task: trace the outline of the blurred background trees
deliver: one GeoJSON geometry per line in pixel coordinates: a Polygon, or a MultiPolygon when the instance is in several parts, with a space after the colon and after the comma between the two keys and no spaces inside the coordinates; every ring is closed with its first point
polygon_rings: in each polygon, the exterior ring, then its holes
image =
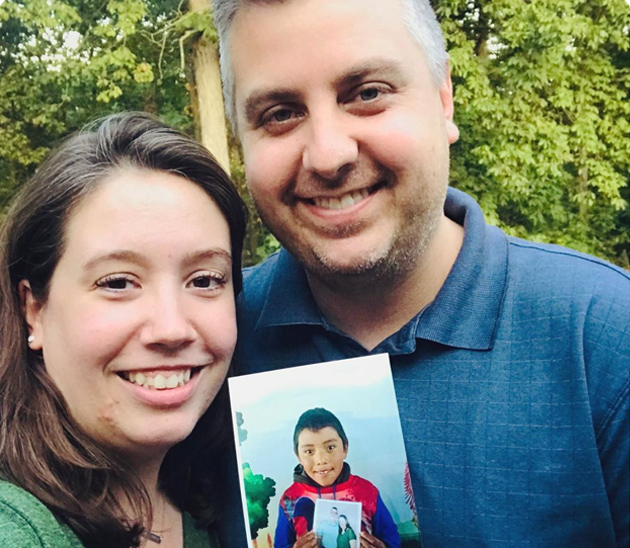
{"type": "MultiPolygon", "coordinates": [[[[630,7],[622,0],[432,0],[448,40],[455,91],[456,119],[461,131],[460,141],[452,147],[452,184],[476,196],[490,222],[519,237],[563,244],[604,257],[630,269],[630,7]]],[[[227,166],[245,196],[246,192],[240,151],[236,140],[226,129],[220,100],[215,36],[208,0],[0,0],[0,212],[16,188],[28,178],[55,142],[94,119],[113,112],[132,109],[150,111],[202,141],[227,166]]],[[[246,263],[256,263],[278,246],[254,215],[245,252],[246,263]]]]}

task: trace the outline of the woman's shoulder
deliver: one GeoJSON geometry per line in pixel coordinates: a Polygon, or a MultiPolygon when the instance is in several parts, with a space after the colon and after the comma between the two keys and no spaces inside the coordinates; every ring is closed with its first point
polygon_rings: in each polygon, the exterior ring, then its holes
{"type": "Polygon", "coordinates": [[[0,546],[10,546],[14,548],[83,548],[83,546],[75,535],[65,526],[59,523],[50,510],[35,497],[25,490],[9,482],[0,480],[0,546]]]}

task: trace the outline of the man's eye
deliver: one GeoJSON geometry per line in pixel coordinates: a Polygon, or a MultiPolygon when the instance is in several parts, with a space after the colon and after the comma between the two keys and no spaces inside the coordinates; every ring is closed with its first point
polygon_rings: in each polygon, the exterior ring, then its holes
{"type": "Polygon", "coordinates": [[[288,109],[281,109],[272,113],[270,117],[271,121],[278,122],[284,122],[289,120],[292,116],[292,111],[288,109]]]}
{"type": "Polygon", "coordinates": [[[336,447],[336,445],[332,444],[328,446],[328,450],[331,451],[333,451],[336,447]]]}
{"type": "Polygon", "coordinates": [[[260,125],[273,134],[282,133],[294,127],[294,126],[303,116],[303,112],[295,108],[278,107],[278,108],[268,110],[263,115],[261,119],[260,125]]]}
{"type": "Polygon", "coordinates": [[[366,101],[371,101],[377,99],[380,94],[380,89],[373,87],[369,87],[371,88],[366,88],[362,90],[358,94],[361,100],[366,101]]]}

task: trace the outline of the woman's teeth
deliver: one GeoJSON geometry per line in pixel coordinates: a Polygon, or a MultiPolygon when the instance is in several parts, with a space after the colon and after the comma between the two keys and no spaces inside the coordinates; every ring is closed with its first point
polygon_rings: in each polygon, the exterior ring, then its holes
{"type": "Polygon", "coordinates": [[[161,373],[155,374],[151,373],[133,372],[123,374],[123,378],[134,384],[150,389],[159,390],[173,389],[184,385],[188,383],[191,377],[191,369],[175,373],[165,374],[161,373]]]}
{"type": "Polygon", "coordinates": [[[341,210],[349,207],[358,203],[369,196],[370,193],[368,189],[360,189],[362,190],[353,191],[340,197],[326,198],[327,197],[314,198],[313,201],[316,206],[326,209],[341,210]]]}

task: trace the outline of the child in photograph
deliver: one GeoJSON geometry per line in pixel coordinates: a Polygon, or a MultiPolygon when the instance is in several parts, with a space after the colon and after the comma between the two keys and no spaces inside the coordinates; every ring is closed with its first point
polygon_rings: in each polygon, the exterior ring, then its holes
{"type": "MultiPolygon", "coordinates": [[[[325,408],[314,408],[302,413],[296,425],[293,438],[294,451],[300,463],[294,468],[294,483],[282,494],[273,548],[292,548],[298,539],[312,529],[314,502],[318,498],[360,502],[362,506],[362,525],[361,546],[367,548],[400,548],[400,537],[396,526],[376,487],[369,481],[351,473],[349,464],[345,461],[348,450],[348,439],[338,418],[325,408]]],[[[328,537],[320,539],[322,548],[338,548],[339,529],[335,545],[329,546],[323,542],[329,542],[328,537]]],[[[350,532],[344,526],[344,540],[350,548],[356,543],[350,543],[350,532]]]]}

